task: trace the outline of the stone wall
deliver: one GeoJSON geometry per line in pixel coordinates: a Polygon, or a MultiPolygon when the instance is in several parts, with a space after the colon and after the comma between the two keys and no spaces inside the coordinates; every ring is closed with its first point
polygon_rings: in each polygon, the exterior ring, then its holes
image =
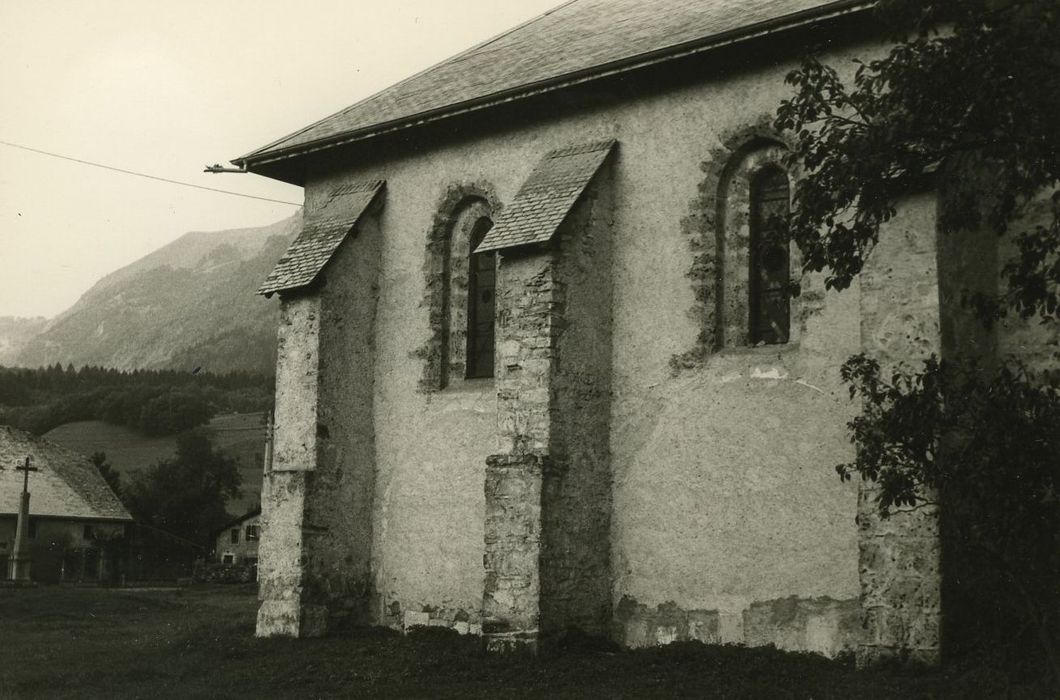
{"type": "Polygon", "coordinates": [[[274,447],[272,468],[264,475],[262,491],[261,540],[259,547],[259,598],[261,602],[257,619],[257,636],[302,636],[323,633],[325,611],[304,601],[303,526],[306,491],[306,474],[316,466],[316,425],[320,306],[319,296],[311,295],[282,299],[278,343],[274,447]]]}
{"type": "Polygon", "coordinates": [[[555,249],[549,247],[502,253],[499,263],[497,281],[497,359],[496,364],[497,430],[502,452],[487,458],[485,486],[485,580],[483,600],[484,629],[494,650],[522,646],[537,649],[541,620],[543,516],[542,501],[552,428],[552,385],[554,372],[555,338],[561,319],[558,314],[555,249]]]}
{"type": "Polygon", "coordinates": [[[485,630],[492,648],[548,644],[569,627],[604,635],[610,622],[610,456],[609,452],[611,319],[610,314],[611,179],[606,171],[600,172],[550,244],[505,252],[499,265],[498,284],[497,367],[498,431],[504,452],[487,460],[486,491],[486,581],[484,597],[485,630]]]}
{"type": "Polygon", "coordinates": [[[376,218],[365,218],[324,271],[323,288],[282,300],[278,356],[274,463],[265,476],[262,494],[262,540],[259,549],[259,596],[262,600],[257,627],[258,636],[317,636],[338,618],[367,622],[370,596],[371,519],[375,477],[374,420],[374,324],[379,264],[380,232],[376,218]]]}
{"type": "MultiPolygon", "coordinates": [[[[861,350],[861,288],[826,292],[820,276],[806,275],[789,345],[760,348],[715,346],[706,332],[717,272],[694,266],[693,234],[713,246],[717,232],[716,210],[704,209],[717,154],[771,111],[786,93],[783,78],[791,60],[755,54],[731,67],[657,85],[658,74],[626,87],[621,102],[608,95],[516,114],[425,143],[368,145],[310,167],[309,198],[349,180],[387,179],[386,203],[379,215],[378,292],[342,293],[374,313],[370,430],[354,439],[369,383],[367,367],[340,370],[349,357],[325,361],[323,365],[358,377],[359,386],[320,383],[330,407],[319,411],[330,448],[310,430],[336,468],[320,481],[340,492],[309,492],[338,505],[306,506],[361,542],[343,544],[336,538],[319,570],[330,591],[360,591],[364,551],[369,551],[370,621],[391,626],[440,623],[466,632],[507,610],[511,627],[530,632],[592,609],[579,622],[591,629],[609,605],[613,639],[632,646],[693,637],[740,643],[774,643],[831,654],[858,646],[860,630],[848,623],[860,593],[856,485],[840,483],[832,467],[853,457],[845,424],[857,411],[837,373],[842,361],[861,350]],[[439,390],[437,316],[424,301],[432,291],[425,242],[440,220],[439,206],[462,183],[488,183],[498,202],[510,202],[540,157],[554,148],[612,138],[619,142],[606,217],[575,210],[576,226],[560,236],[558,260],[542,252],[501,255],[497,291],[518,295],[499,299],[498,324],[519,324],[505,309],[545,318],[522,324],[523,339],[509,346],[498,332],[497,379],[454,382],[439,390]],[[611,600],[594,607],[596,577],[562,576],[574,561],[595,570],[606,558],[611,600]],[[602,507],[575,515],[569,505],[534,511],[581,490],[602,507]],[[601,220],[609,223],[610,263],[579,247],[602,233],[601,220]],[[594,533],[595,550],[547,534],[569,532],[574,524],[594,533]],[[375,460],[371,501],[353,489],[366,483],[370,450],[375,460]],[[352,559],[348,581],[326,573],[348,554],[352,559]],[[563,432],[566,420],[578,421],[585,446],[563,432]],[[516,558],[537,546],[548,548],[555,556],[516,558]],[[563,267],[584,253],[584,267],[576,274],[563,267]],[[576,314],[583,332],[555,322],[576,314]],[[370,527],[359,525],[363,508],[371,510],[370,527]],[[501,494],[522,493],[529,499],[505,501],[501,494]],[[610,341],[594,321],[607,318],[610,341]],[[611,312],[577,308],[581,300],[611,312]],[[514,576],[502,594],[499,575],[514,576]],[[696,349],[688,363],[670,362],[696,349]],[[602,335],[573,342],[579,332],[602,335]]],[[[300,513],[308,473],[294,472],[269,478],[300,513]]],[[[328,269],[327,295],[336,276],[358,276],[357,238],[328,269]]],[[[297,563],[303,531],[287,529],[297,563]]],[[[826,57],[844,63],[850,52],[826,57]]]]}
{"type": "Polygon", "coordinates": [[[307,538],[312,533],[312,547],[306,571],[319,597],[327,602],[330,618],[348,618],[361,624],[369,619],[370,571],[373,496],[376,477],[375,441],[374,437],[375,323],[382,233],[376,216],[367,216],[325,270],[325,287],[322,294],[320,344],[320,404],[317,417],[318,460],[316,469],[307,478],[315,496],[306,505],[307,538]]]}
{"type": "Polygon", "coordinates": [[[486,503],[484,568],[486,573],[482,611],[484,619],[483,629],[493,650],[537,649],[540,631],[541,607],[542,491],[543,476],[548,458],[541,454],[524,452],[515,454],[493,455],[487,459],[485,490],[486,503]]]}
{"type": "MultiPolygon", "coordinates": [[[[926,664],[936,664],[940,661],[941,590],[939,516],[933,505],[885,518],[879,517],[875,484],[861,481],[858,506],[859,561],[864,638],[858,649],[858,665],[870,665],[893,658],[926,664]]],[[[936,203],[933,193],[907,197],[897,215],[881,231],[880,242],[869,255],[861,276],[861,323],[863,352],[879,361],[885,377],[894,369],[918,370],[929,355],[941,353],[940,311],[936,230],[936,203]]]]}
{"type": "Polygon", "coordinates": [[[542,634],[555,635],[568,627],[603,636],[609,632],[611,611],[610,528],[612,503],[611,480],[610,427],[612,323],[611,314],[611,256],[613,215],[611,170],[621,158],[620,146],[596,177],[558,234],[559,250],[556,298],[559,325],[555,340],[555,372],[551,387],[553,424],[542,501],[543,516],[542,581],[542,634]]]}

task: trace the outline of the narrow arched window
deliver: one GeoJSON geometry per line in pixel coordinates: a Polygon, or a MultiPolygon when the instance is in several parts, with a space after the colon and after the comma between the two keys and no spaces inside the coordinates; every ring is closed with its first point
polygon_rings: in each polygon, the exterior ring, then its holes
{"type": "Polygon", "coordinates": [[[788,343],[790,334],[790,261],[789,244],[784,224],[789,210],[789,185],[786,173],[778,167],[767,167],[753,178],[750,189],[750,213],[749,338],[752,345],[788,343]]]}
{"type": "MultiPolygon", "coordinates": [[[[496,252],[471,253],[468,268],[466,378],[486,378],[494,376],[495,314],[496,252]]],[[[475,222],[470,238],[470,251],[474,251],[492,227],[492,221],[485,216],[475,222]]]]}
{"type": "Polygon", "coordinates": [[[433,391],[477,377],[492,377],[494,256],[488,256],[488,262],[471,254],[492,226],[492,207],[484,198],[469,195],[440,217],[436,228],[432,230],[428,244],[428,279],[430,313],[433,335],[431,344],[425,351],[428,358],[425,379],[433,391]]]}

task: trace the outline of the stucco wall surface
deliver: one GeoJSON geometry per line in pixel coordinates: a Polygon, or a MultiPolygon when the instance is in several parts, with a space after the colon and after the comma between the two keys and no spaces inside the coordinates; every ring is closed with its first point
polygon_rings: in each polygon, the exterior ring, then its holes
{"type": "Polygon", "coordinates": [[[311,542],[307,572],[318,597],[331,601],[333,617],[339,609],[356,621],[367,620],[370,586],[371,514],[375,475],[374,416],[373,405],[376,297],[382,234],[375,216],[365,216],[324,271],[320,318],[319,403],[316,422],[317,468],[306,477],[312,498],[307,498],[304,527],[311,542]]]}
{"type": "MultiPolygon", "coordinates": [[[[711,223],[702,213],[705,172],[722,143],[770,113],[787,92],[782,79],[789,65],[711,76],[713,81],[623,102],[494,132],[484,139],[454,140],[420,152],[401,151],[332,165],[332,172],[317,171],[306,187],[310,199],[345,181],[379,177],[387,181],[386,202],[379,215],[381,266],[375,315],[373,390],[375,482],[371,529],[371,570],[376,620],[400,626],[409,612],[442,624],[477,620],[482,590],[485,458],[502,450],[495,436],[496,396],[491,380],[455,381],[439,392],[423,391],[424,358],[416,353],[434,334],[425,299],[424,254],[438,205],[455,183],[485,183],[501,202],[509,202],[536,162],[550,149],[613,137],[621,149],[612,174],[612,318],[610,449],[614,504],[611,522],[613,601],[629,610],[657,611],[666,606],[717,614],[721,641],[759,640],[744,627],[755,603],[818,600],[790,619],[807,621],[786,639],[807,639],[806,626],[821,629],[837,607],[858,597],[856,488],[840,484],[831,467],[852,456],[843,425],[855,410],[837,376],[840,362],[860,349],[859,290],[825,294],[819,280],[804,279],[805,310],[792,320],[798,339],[783,347],[727,348],[677,371],[670,360],[697,346],[705,323],[691,278],[690,226],[708,235],[711,223]]],[[[652,631],[643,639],[622,624],[615,633],[630,644],[663,641],[652,631]]],[[[335,392],[331,398],[353,412],[359,394],[335,392]]],[[[343,275],[353,261],[348,255],[333,262],[327,276],[343,275]]],[[[814,645],[833,649],[834,639],[814,645]]]]}

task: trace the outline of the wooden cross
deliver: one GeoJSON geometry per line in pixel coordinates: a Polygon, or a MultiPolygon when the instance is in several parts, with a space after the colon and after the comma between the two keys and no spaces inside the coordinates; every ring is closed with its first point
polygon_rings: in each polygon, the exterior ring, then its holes
{"type": "Polygon", "coordinates": [[[31,466],[31,457],[27,456],[24,463],[14,468],[18,471],[23,471],[24,475],[23,494],[27,493],[28,489],[28,481],[29,473],[39,471],[38,467],[31,466]]]}

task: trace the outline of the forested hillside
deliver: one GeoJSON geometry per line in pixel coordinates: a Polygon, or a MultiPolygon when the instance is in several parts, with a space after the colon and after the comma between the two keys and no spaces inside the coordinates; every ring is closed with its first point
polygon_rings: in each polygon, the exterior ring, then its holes
{"type": "Polygon", "coordinates": [[[123,371],[98,367],[66,368],[56,364],[46,368],[32,369],[0,367],[0,422],[40,434],[72,421],[98,420],[131,428],[147,436],[172,435],[207,422],[218,413],[250,413],[271,410],[273,383],[271,376],[246,372],[230,372],[223,374],[141,370],[123,371]]]}

